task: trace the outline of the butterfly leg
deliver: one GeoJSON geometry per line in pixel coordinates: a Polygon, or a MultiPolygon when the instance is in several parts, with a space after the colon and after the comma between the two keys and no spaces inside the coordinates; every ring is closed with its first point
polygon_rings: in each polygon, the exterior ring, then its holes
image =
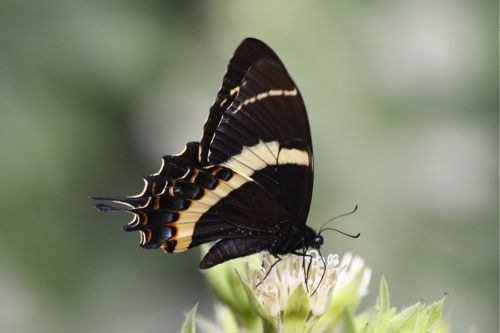
{"type": "Polygon", "coordinates": [[[298,255],[296,256],[300,256],[303,258],[302,265],[305,280],[305,284],[307,293],[309,293],[308,280],[308,278],[312,262],[312,255],[308,254],[307,253],[305,248],[303,252],[292,251],[291,254],[298,255]],[[306,270],[305,261],[305,257],[309,257],[309,262],[306,270]]]}
{"type": "Polygon", "coordinates": [[[277,259],[271,266],[262,279],[256,286],[256,287],[260,286],[263,282],[268,276],[272,270],[282,259],[279,255],[272,255],[277,259]]]}
{"type": "Polygon", "coordinates": [[[309,261],[307,270],[306,279],[306,283],[307,285],[307,280],[309,276],[310,271],[312,263],[312,259],[313,259],[312,255],[305,253],[306,254],[304,255],[309,257],[309,261]]]}
{"type": "Polygon", "coordinates": [[[312,292],[311,296],[315,294],[321,284],[326,273],[326,265],[327,267],[324,257],[322,255],[320,250],[318,248],[319,256],[323,263],[323,272],[320,281],[317,286],[313,293],[312,292]]]}

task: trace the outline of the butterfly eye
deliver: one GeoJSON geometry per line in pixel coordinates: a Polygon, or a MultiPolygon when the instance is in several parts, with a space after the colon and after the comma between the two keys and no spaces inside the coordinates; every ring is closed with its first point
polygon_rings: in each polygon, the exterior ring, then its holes
{"type": "Polygon", "coordinates": [[[322,244],[323,246],[324,241],[323,237],[320,235],[319,235],[314,238],[311,246],[314,248],[318,249],[322,244]]]}

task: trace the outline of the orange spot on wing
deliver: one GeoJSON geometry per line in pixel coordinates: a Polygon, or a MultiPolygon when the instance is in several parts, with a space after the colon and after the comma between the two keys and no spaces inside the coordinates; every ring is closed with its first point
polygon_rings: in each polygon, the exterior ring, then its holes
{"type": "Polygon", "coordinates": [[[194,168],[193,173],[189,180],[190,182],[194,183],[195,179],[199,172],[196,168],[195,170],[194,168]]]}
{"type": "Polygon", "coordinates": [[[168,192],[169,196],[173,197],[174,195],[174,187],[175,183],[173,181],[173,183],[168,185],[168,192]]]}
{"type": "Polygon", "coordinates": [[[141,215],[140,216],[141,225],[146,225],[148,222],[148,215],[144,212],[138,211],[140,212],[136,212],[141,215]]]}
{"type": "Polygon", "coordinates": [[[220,167],[217,167],[213,169],[210,173],[210,174],[215,176],[221,169],[220,167]]]}
{"type": "Polygon", "coordinates": [[[177,242],[175,241],[168,241],[164,243],[163,243],[160,245],[162,249],[165,253],[170,253],[174,252],[175,248],[176,248],[177,242]]]}
{"type": "Polygon", "coordinates": [[[146,243],[150,242],[152,237],[152,231],[149,229],[145,229],[146,233],[146,243]]]}

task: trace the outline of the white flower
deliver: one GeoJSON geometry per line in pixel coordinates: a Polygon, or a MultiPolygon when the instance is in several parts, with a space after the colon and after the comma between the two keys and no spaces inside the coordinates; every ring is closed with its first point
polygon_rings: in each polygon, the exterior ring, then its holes
{"type": "Polygon", "coordinates": [[[357,289],[357,297],[361,298],[367,294],[367,289],[371,275],[371,270],[364,267],[364,260],[347,252],[340,263],[339,256],[330,254],[327,258],[322,258],[316,250],[310,250],[305,257],[294,255],[288,255],[269,271],[273,263],[277,260],[267,252],[261,253],[262,267],[257,267],[247,262],[247,275],[249,279],[249,284],[253,289],[256,297],[268,312],[275,317],[279,317],[283,312],[291,293],[301,284],[309,295],[310,311],[313,316],[319,316],[327,310],[335,296],[361,274],[361,280],[357,289]],[[304,272],[310,269],[306,280],[304,272]]]}
{"type": "Polygon", "coordinates": [[[238,259],[238,268],[222,265],[209,271],[207,275],[218,297],[224,304],[216,307],[216,313],[221,330],[206,320],[199,320],[198,324],[206,327],[207,331],[234,332],[238,331],[279,333],[288,332],[338,332],[342,331],[399,332],[404,328],[417,332],[448,332],[447,325],[441,318],[444,298],[427,306],[421,302],[398,313],[396,309],[390,306],[387,283],[382,275],[375,307],[356,316],[356,310],[362,298],[367,292],[371,271],[360,257],[346,253],[340,261],[338,255],[330,255],[325,258],[319,256],[319,252],[313,250],[308,252],[306,257],[292,255],[284,256],[282,261],[275,265],[276,259],[266,253],[259,255],[238,259]]]}
{"type": "Polygon", "coordinates": [[[320,315],[327,307],[330,304],[339,271],[339,260],[337,255],[329,255],[326,259],[321,257],[316,250],[311,250],[306,257],[291,255],[284,257],[283,260],[270,271],[272,263],[276,260],[266,252],[261,254],[263,265],[259,268],[251,264],[247,264],[247,275],[250,279],[249,283],[252,287],[257,298],[271,315],[277,317],[282,313],[292,292],[301,284],[308,292],[311,312],[315,315],[320,315]],[[304,271],[309,272],[306,280],[304,271]]]}
{"type": "Polygon", "coordinates": [[[365,297],[368,293],[368,286],[370,281],[371,275],[371,269],[364,266],[364,261],[361,257],[357,256],[353,256],[352,253],[347,252],[342,259],[340,266],[341,271],[338,277],[336,285],[334,292],[334,297],[343,290],[343,288],[351,283],[357,276],[361,274],[361,279],[357,289],[357,293],[359,298],[365,297]]]}

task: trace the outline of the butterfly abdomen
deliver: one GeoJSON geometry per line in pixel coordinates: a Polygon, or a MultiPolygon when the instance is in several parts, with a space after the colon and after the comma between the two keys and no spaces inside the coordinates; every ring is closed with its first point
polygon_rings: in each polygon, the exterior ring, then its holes
{"type": "Polygon", "coordinates": [[[212,246],[199,265],[200,269],[207,269],[225,261],[236,258],[245,256],[259,252],[268,248],[269,242],[261,238],[242,238],[238,239],[228,239],[222,240],[212,246]]]}

